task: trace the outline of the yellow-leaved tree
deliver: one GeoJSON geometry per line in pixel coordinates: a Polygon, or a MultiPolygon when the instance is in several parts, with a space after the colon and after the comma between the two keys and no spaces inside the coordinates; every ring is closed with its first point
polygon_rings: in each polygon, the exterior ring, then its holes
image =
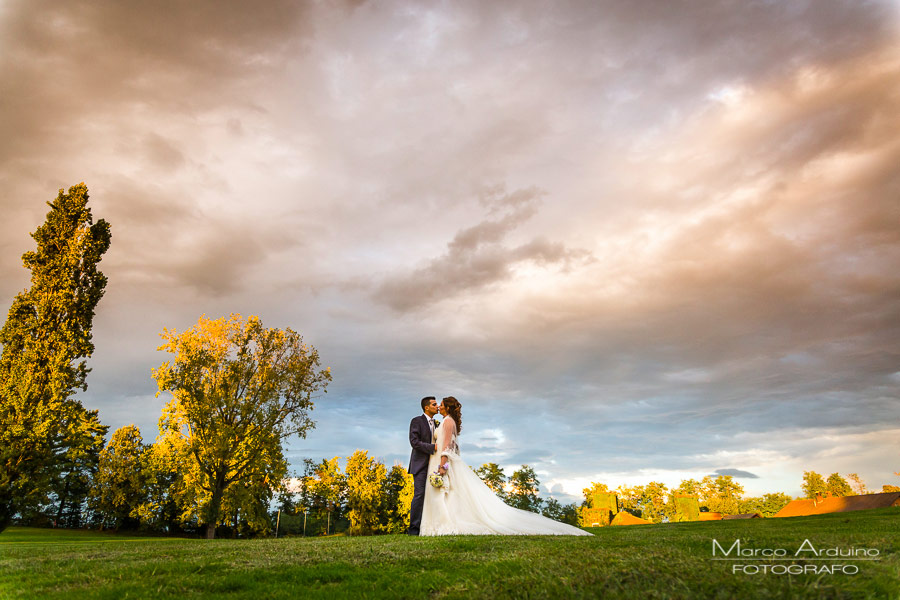
{"type": "Polygon", "coordinates": [[[161,335],[165,343],[158,348],[175,355],[152,373],[161,391],[173,394],[160,419],[160,443],[170,448],[184,468],[176,485],[184,507],[194,507],[206,529],[206,538],[213,539],[217,525],[233,517],[242,500],[256,499],[258,504],[271,497],[280,485],[286,471],[281,442],[293,434],[302,437],[315,425],[310,416],[314,394],[325,391],[331,376],[329,369],[320,369],[318,351],[303,343],[302,336],[290,329],[266,329],[256,316],[233,315],[213,321],[202,315],[195,326],[181,333],[166,329],[161,335]]]}
{"type": "Polygon", "coordinates": [[[594,507],[593,495],[597,493],[602,493],[610,491],[607,485],[603,483],[591,482],[590,487],[584,488],[582,490],[584,498],[584,505],[588,507],[594,507]]]}
{"type": "Polygon", "coordinates": [[[414,482],[413,477],[403,465],[395,464],[388,472],[385,491],[386,499],[386,519],[387,523],[385,529],[386,533],[405,533],[409,527],[409,515],[414,489],[414,482]]]}
{"type": "Polygon", "coordinates": [[[718,512],[729,515],[740,513],[740,506],[744,491],[743,486],[735,482],[732,475],[717,475],[714,480],[711,476],[706,476],[701,480],[702,490],[702,496],[701,505],[706,505],[710,512],[718,512]]]}
{"type": "Polygon", "coordinates": [[[351,524],[350,533],[356,535],[369,535],[379,531],[383,528],[382,518],[384,498],[383,493],[387,479],[387,472],[384,464],[368,456],[368,452],[363,450],[357,450],[348,458],[345,470],[346,477],[348,516],[351,524]]]}

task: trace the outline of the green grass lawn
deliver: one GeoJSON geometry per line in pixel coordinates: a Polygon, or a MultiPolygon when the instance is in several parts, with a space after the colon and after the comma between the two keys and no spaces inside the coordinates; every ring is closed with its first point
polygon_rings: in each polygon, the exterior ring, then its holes
{"type": "Polygon", "coordinates": [[[399,536],[222,540],[178,539],[77,531],[11,528],[0,535],[0,598],[367,598],[371,597],[502,598],[900,598],[900,508],[808,517],[621,527],[594,529],[594,537],[485,537],[411,538],[399,536]],[[743,549],[785,548],[790,558],[807,538],[814,548],[863,548],[879,550],[878,560],[813,560],[810,552],[795,560],[713,560],[712,539],[727,549],[739,538],[743,549]],[[795,575],[732,573],[736,564],[810,565],[821,572],[795,575]],[[822,574],[822,565],[855,565],[859,573],[822,574]]]}

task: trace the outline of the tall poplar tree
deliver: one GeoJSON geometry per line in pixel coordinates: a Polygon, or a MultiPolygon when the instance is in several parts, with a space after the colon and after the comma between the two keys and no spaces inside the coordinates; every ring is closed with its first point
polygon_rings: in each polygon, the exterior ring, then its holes
{"type": "Polygon", "coordinates": [[[47,502],[50,494],[55,493],[62,510],[75,474],[78,480],[102,447],[106,427],[99,423],[96,411],[88,411],[73,396],[77,390],[86,391],[87,361],[94,349],[91,332],[95,308],[103,294],[108,279],[96,268],[111,241],[110,225],[102,219],[94,223],[88,204],[88,188],[82,183],[61,191],[50,206],[45,223],[32,234],[38,248],[23,255],[23,265],[31,271],[31,287],[16,296],[0,334],[1,353],[0,358],[0,531],[8,525],[15,514],[31,506],[47,502]]]}

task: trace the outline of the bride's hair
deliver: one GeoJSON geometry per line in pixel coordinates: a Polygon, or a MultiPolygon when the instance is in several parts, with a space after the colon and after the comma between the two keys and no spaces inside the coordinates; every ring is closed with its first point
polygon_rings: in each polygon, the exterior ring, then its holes
{"type": "Polygon", "coordinates": [[[456,424],[457,434],[461,433],[461,404],[454,396],[451,396],[443,398],[442,402],[450,417],[452,417],[456,424]]]}

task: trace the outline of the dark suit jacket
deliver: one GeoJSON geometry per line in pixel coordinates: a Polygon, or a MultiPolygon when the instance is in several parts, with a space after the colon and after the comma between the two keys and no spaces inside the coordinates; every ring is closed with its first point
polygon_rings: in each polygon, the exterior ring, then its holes
{"type": "Polygon", "coordinates": [[[416,417],[411,420],[409,431],[409,438],[412,449],[408,472],[414,475],[422,471],[427,469],[430,457],[434,453],[435,447],[432,441],[432,433],[427,418],[424,414],[416,417]]]}

